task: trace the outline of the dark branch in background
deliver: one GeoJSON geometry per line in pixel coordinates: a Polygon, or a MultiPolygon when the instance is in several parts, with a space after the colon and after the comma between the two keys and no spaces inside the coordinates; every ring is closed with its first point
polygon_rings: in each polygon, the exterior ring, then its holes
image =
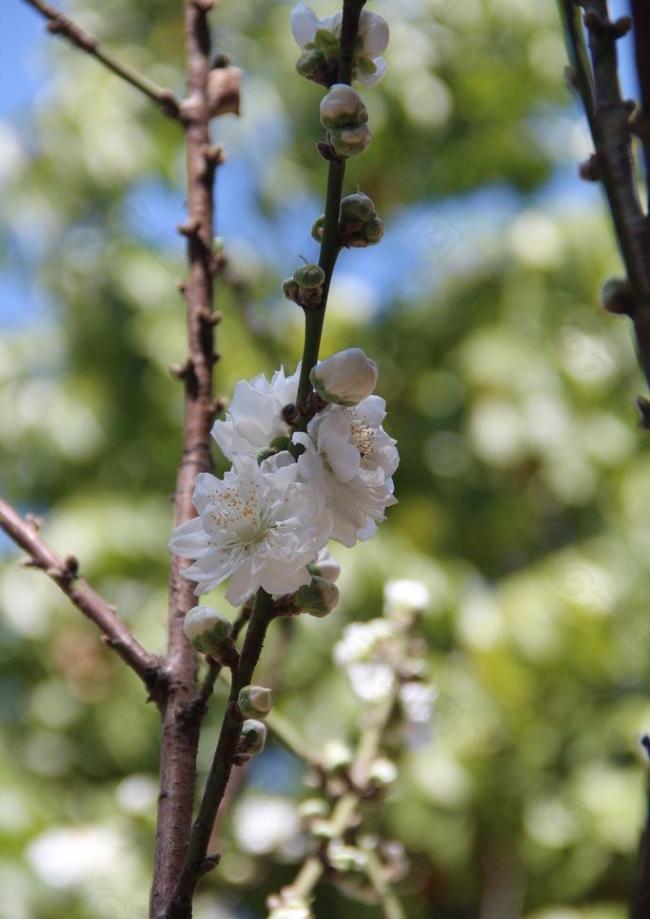
{"type": "MultiPolygon", "coordinates": [[[[650,772],[646,761],[646,810],[644,828],[640,839],[637,874],[638,878],[637,887],[632,904],[631,919],[646,919],[650,914],[650,772]]],[[[650,759],[650,738],[646,734],[641,741],[646,759],[650,759]]]]}
{"type": "MultiPolygon", "coordinates": [[[[212,3],[207,0],[185,0],[186,57],[188,96],[181,109],[186,136],[187,190],[187,221],[179,230],[186,237],[188,270],[182,289],[186,303],[188,353],[182,378],[185,388],[183,451],[179,466],[174,501],[175,525],[195,517],[192,496],[196,475],[211,469],[210,434],[216,407],[213,397],[212,370],[217,359],[214,349],[214,330],[218,315],[213,312],[213,279],[218,263],[214,257],[214,181],[216,169],[222,159],[221,147],[211,145],[210,130],[209,84],[211,69],[211,43],[208,16],[212,3]]],[[[190,835],[196,780],[196,760],[202,711],[197,702],[197,656],[183,632],[183,622],[187,612],[196,602],[192,583],[181,575],[188,561],[173,555],[169,591],[169,634],[166,664],[173,678],[163,716],[158,814],[154,876],[151,900],[151,916],[155,919],[166,914],[186,856],[190,835]]]]}
{"type": "MultiPolygon", "coordinates": [[[[328,296],[333,273],[341,246],[338,225],[342,191],[346,165],[345,159],[337,159],[329,162],[323,235],[320,251],[319,264],[325,273],[325,279],[321,301],[318,307],[305,308],[305,339],[302,360],[302,366],[297,398],[297,406],[304,413],[312,389],[309,379],[309,375],[318,358],[328,296]]],[[[366,0],[344,0],[339,63],[337,82],[351,84],[353,50],[358,32],[360,15],[366,0]]]]}
{"type": "Polygon", "coordinates": [[[639,137],[643,146],[645,165],[645,173],[648,201],[650,207],[650,6],[646,0],[631,0],[636,67],[640,89],[640,107],[634,118],[634,130],[639,137]]]}
{"type": "Polygon", "coordinates": [[[79,576],[77,560],[72,555],[62,559],[41,539],[33,522],[23,518],[7,503],[0,499],[0,526],[14,542],[28,554],[27,565],[43,571],[52,579],[82,613],[97,625],[105,641],[140,678],[156,699],[161,688],[161,661],[142,647],[133,636],[128,628],[116,613],[115,609],[106,602],[79,576]]]}
{"type": "Polygon", "coordinates": [[[627,313],[633,319],[639,355],[646,377],[650,383],[650,283],[648,233],[648,222],[638,195],[632,156],[633,104],[622,98],[619,82],[616,43],[629,29],[630,21],[626,18],[613,22],[609,19],[607,0],[589,0],[585,4],[584,24],[589,36],[589,55],[586,49],[580,5],[574,0],[561,0],[560,5],[563,16],[571,65],[571,79],[580,96],[586,114],[596,153],[582,169],[583,178],[602,180],[631,289],[627,304],[614,311],[627,313]]]}
{"type": "Polygon", "coordinates": [[[23,0],[48,20],[48,30],[65,38],[78,48],[98,60],[111,71],[142,92],[159,106],[166,115],[176,118],[180,116],[180,107],[178,101],[171,90],[159,86],[103,48],[97,39],[56,9],[42,0],[23,0]]]}
{"type": "Polygon", "coordinates": [[[234,667],[229,697],[217,744],[197,816],[193,826],[184,866],[171,905],[164,919],[189,919],[192,914],[192,899],[200,877],[216,863],[216,858],[207,853],[214,822],[231,774],[241,732],[242,718],[237,705],[237,700],[240,689],[250,684],[262,651],[267,629],[274,613],[271,597],[260,589],[257,594],[255,605],[238,662],[234,667]]]}

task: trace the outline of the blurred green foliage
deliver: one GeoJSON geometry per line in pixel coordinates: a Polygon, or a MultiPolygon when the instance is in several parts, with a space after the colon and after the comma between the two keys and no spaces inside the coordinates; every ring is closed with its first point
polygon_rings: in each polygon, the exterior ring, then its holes
{"type": "MultiPolygon", "coordinates": [[[[421,578],[433,595],[424,626],[438,697],[434,743],[422,750],[402,751],[397,786],[371,824],[406,843],[413,870],[399,886],[409,918],[623,919],[645,801],[635,739],[650,723],[647,596],[650,466],[647,442],[637,431],[632,405],[641,385],[627,328],[595,309],[603,277],[619,270],[610,231],[599,205],[539,193],[545,182],[579,155],[585,132],[567,110],[562,41],[552,4],[517,0],[380,0],[372,6],[391,22],[390,70],[381,87],[365,93],[375,138],[366,156],[350,164],[348,183],[370,193],[390,229],[380,252],[395,277],[389,302],[381,302],[368,251],[346,255],[332,298],[323,351],[361,344],[381,365],[380,393],[389,401],[388,429],[400,441],[399,503],[374,542],[338,554],[344,566],[341,608],[324,622],[298,622],[288,646],[271,640],[259,675],[280,682],[279,707],[316,747],[332,736],[354,738],[359,709],[329,653],[345,621],[378,615],[386,577],[421,578]],[[496,186],[511,204],[504,212],[498,195],[478,197],[473,212],[433,207],[496,186]],[[429,256],[415,269],[404,267],[399,255],[424,243],[429,256]]],[[[4,178],[4,260],[47,291],[54,306],[45,318],[8,331],[0,345],[0,481],[11,499],[46,516],[45,535],[61,551],[77,551],[85,573],[151,649],[163,649],[171,491],[178,459],[182,393],[166,367],[184,356],[184,310],[174,284],[184,268],[172,221],[182,219],[183,153],[180,131],[94,62],[53,40],[48,46],[48,81],[21,125],[23,154],[4,178]],[[140,193],[151,186],[179,208],[164,225],[140,193]]],[[[137,684],[45,578],[17,567],[11,550],[0,573],[1,634],[0,915],[5,919],[130,919],[145,916],[155,812],[158,722],[137,684]]],[[[325,165],[316,154],[319,89],[295,76],[288,3],[223,0],[214,16],[215,41],[245,69],[243,118],[213,125],[230,158],[218,178],[220,225],[260,227],[259,246],[225,233],[229,281],[218,286],[219,392],[283,359],[292,369],[301,347],[300,317],[280,297],[279,282],[312,247],[308,232],[324,195],[325,165]]],[[[301,767],[273,744],[236,792],[221,866],[203,885],[197,917],[264,916],[264,898],[294,875],[297,856],[273,838],[260,850],[245,830],[246,803],[263,797],[275,819],[303,794],[301,767]]],[[[152,77],[182,93],[182,32],[177,2],[112,0],[109,11],[82,0],[69,5],[79,19],[152,77]]],[[[326,883],[315,900],[318,917],[376,915],[326,883]]],[[[218,705],[209,718],[200,757],[206,765],[218,722],[218,705]]]]}

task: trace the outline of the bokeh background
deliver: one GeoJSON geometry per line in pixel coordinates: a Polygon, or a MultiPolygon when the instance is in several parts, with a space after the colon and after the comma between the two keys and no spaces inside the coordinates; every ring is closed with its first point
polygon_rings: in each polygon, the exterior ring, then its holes
{"type": "MultiPolygon", "coordinates": [[[[354,741],[361,706],[330,654],[346,622],[380,616],[384,580],[409,577],[425,584],[431,597],[423,621],[432,680],[438,692],[431,740],[399,755],[399,776],[373,826],[406,845],[412,870],[400,886],[408,916],[448,919],[623,919],[646,802],[638,736],[650,723],[648,583],[650,453],[635,418],[634,397],[643,389],[627,325],[597,309],[601,282],[621,270],[598,187],[578,182],[575,163],[590,151],[586,128],[563,83],[565,55],[555,6],[543,0],[379,0],[371,6],[391,22],[390,69],[380,87],[364,93],[375,139],[365,156],[350,163],[347,184],[370,193],[388,226],[380,247],[343,253],[333,288],[323,352],[360,344],[381,364],[380,392],[389,402],[388,430],[400,441],[399,502],[375,541],[337,554],[343,565],[341,607],[325,621],[298,622],[290,643],[270,643],[260,674],[280,685],[278,705],[317,749],[334,736],[354,741]]],[[[170,504],[179,447],[181,391],[166,369],[184,356],[183,306],[174,284],[183,271],[182,246],[173,228],[183,217],[183,154],[179,130],[93,61],[44,33],[42,22],[18,0],[6,0],[0,37],[0,486],[20,508],[44,515],[46,536],[61,552],[75,550],[87,575],[152,649],[163,649],[170,504]]],[[[4,540],[0,545],[0,916],[4,919],[132,919],[145,916],[154,824],[159,721],[134,680],[43,576],[17,567],[15,550],[4,540]]],[[[222,0],[214,19],[215,42],[244,68],[243,118],[223,117],[213,126],[229,157],[218,178],[218,226],[230,263],[216,297],[225,319],[219,329],[218,391],[228,395],[239,378],[298,360],[302,317],[279,293],[280,280],[317,251],[308,229],[322,210],[326,166],[317,154],[319,88],[295,76],[288,2],[222,0]]],[[[294,876],[297,857],[295,802],[305,796],[300,763],[273,742],[239,787],[224,833],[230,854],[203,886],[197,917],[262,917],[265,896],[294,876]]],[[[183,92],[180,4],[168,0],[77,0],[64,7],[147,74],[183,92]]],[[[369,917],[378,913],[324,884],[316,901],[316,916],[369,917]]],[[[217,726],[218,705],[209,716],[201,757],[207,763],[217,726]]],[[[635,91],[627,42],[623,42],[623,79],[629,95],[635,91]]]]}

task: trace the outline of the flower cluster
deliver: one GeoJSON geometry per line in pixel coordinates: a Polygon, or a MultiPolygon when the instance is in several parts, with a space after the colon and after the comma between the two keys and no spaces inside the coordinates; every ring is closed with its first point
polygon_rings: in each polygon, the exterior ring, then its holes
{"type": "Polygon", "coordinates": [[[437,694],[434,686],[426,680],[427,665],[415,626],[418,615],[426,609],[430,601],[427,589],[421,582],[405,580],[388,581],[385,586],[384,616],[359,623],[352,623],[346,627],[333,652],[335,663],[344,669],[356,696],[367,705],[377,704],[388,698],[391,693],[396,694],[402,711],[403,739],[408,747],[419,747],[427,744],[432,736],[433,709],[437,694]]]}
{"type": "Polygon", "coordinates": [[[231,465],[221,480],[208,472],[197,476],[193,497],[198,516],[176,527],[169,546],[176,555],[193,560],[183,574],[196,583],[196,593],[200,596],[228,579],[227,599],[234,605],[244,604],[260,587],[273,596],[293,595],[297,609],[323,616],[336,604],[335,567],[322,552],[330,538],[349,546],[372,537],[387,507],[395,503],[392,477],[400,461],[394,440],[384,431],[385,401],[373,393],[377,379],[377,366],[358,348],[338,353],[316,365],[310,376],[322,406],[303,430],[294,430],[290,423],[298,388],[300,366],[289,376],[279,369],[269,382],[264,375],[238,383],[226,418],[215,422],[212,435],[231,465]]]}

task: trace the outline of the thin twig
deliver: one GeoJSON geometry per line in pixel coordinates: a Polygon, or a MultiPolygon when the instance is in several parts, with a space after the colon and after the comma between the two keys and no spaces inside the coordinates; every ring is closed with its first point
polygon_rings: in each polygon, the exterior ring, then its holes
{"type": "Polygon", "coordinates": [[[160,86],[120,60],[110,52],[104,49],[96,38],[49,4],[41,0],[23,0],[48,20],[48,30],[65,38],[76,47],[98,60],[114,73],[139,90],[158,105],[167,116],[180,118],[180,104],[171,90],[160,86]]]}
{"type": "Polygon", "coordinates": [[[639,137],[643,146],[645,166],[646,191],[650,205],[650,6],[646,0],[631,0],[631,8],[633,23],[633,32],[635,47],[635,59],[640,91],[640,110],[635,115],[635,131],[639,137]]]}
{"type": "Polygon", "coordinates": [[[85,580],[78,576],[76,559],[70,556],[64,560],[54,552],[38,534],[33,524],[21,517],[12,506],[0,498],[0,526],[15,543],[28,553],[31,566],[43,570],[59,587],[79,610],[99,627],[105,641],[140,678],[149,689],[153,698],[162,687],[161,661],[142,647],[113,608],[94,591],[85,580]]]}
{"type": "MultiPolygon", "coordinates": [[[[196,475],[212,468],[210,434],[215,408],[211,373],[216,359],[214,347],[213,276],[214,205],[213,196],[215,170],[221,161],[220,150],[211,145],[209,126],[208,85],[211,63],[211,45],[208,15],[210,4],[196,0],[185,0],[186,62],[189,99],[183,105],[183,123],[186,133],[187,191],[188,220],[181,230],[187,239],[188,273],[182,288],[186,302],[188,349],[187,372],[183,376],[185,395],[183,443],[174,499],[174,517],[177,525],[195,516],[192,497],[196,475]]],[[[166,914],[186,856],[191,829],[196,780],[196,760],[200,727],[203,710],[197,703],[197,656],[182,632],[184,617],[195,602],[192,583],[181,575],[189,562],[173,555],[169,591],[169,635],[166,661],[173,678],[163,720],[161,747],[161,790],[159,800],[154,877],[151,900],[151,916],[159,919],[166,914]]]]}
{"type": "MultiPolygon", "coordinates": [[[[323,233],[320,251],[319,264],[325,273],[322,296],[319,307],[305,307],[305,338],[297,400],[297,406],[304,412],[311,390],[309,375],[318,358],[329,291],[335,266],[341,246],[338,224],[341,199],[346,165],[344,160],[330,160],[328,174],[323,233]]],[[[339,63],[337,83],[351,84],[353,53],[358,32],[360,15],[366,0],[344,0],[339,63]]]]}
{"type": "Polygon", "coordinates": [[[267,629],[274,612],[271,597],[260,589],[257,594],[256,601],[237,666],[234,672],[228,701],[217,744],[197,816],[193,826],[185,860],[171,904],[164,919],[190,919],[192,912],[192,899],[199,880],[203,873],[211,834],[216,816],[227,786],[234,763],[241,731],[242,719],[237,704],[237,700],[240,689],[249,684],[262,651],[267,629]]]}
{"type": "Polygon", "coordinates": [[[647,379],[650,383],[650,250],[648,242],[648,222],[640,203],[633,166],[631,140],[630,107],[622,97],[619,81],[616,42],[623,30],[609,20],[607,0],[589,0],[585,4],[585,22],[589,36],[590,67],[584,36],[581,9],[576,0],[561,0],[560,7],[563,16],[574,83],[582,100],[596,152],[593,164],[597,178],[601,178],[610,209],[619,246],[634,297],[633,319],[639,357],[647,379]]]}
{"type": "MultiPolygon", "coordinates": [[[[223,668],[219,663],[212,659],[210,659],[207,672],[200,689],[199,696],[201,703],[205,707],[214,690],[214,686],[218,678],[223,675],[223,668]]],[[[239,614],[233,623],[231,631],[231,639],[236,642],[244,626],[250,619],[252,612],[252,608],[248,605],[243,607],[239,614]]]]}
{"type": "Polygon", "coordinates": [[[387,881],[382,871],[381,863],[373,850],[366,853],[366,874],[379,900],[385,919],[405,919],[405,914],[400,902],[390,885],[387,881]]]}
{"type": "MultiPolygon", "coordinates": [[[[396,699],[397,688],[396,685],[384,701],[377,709],[362,733],[356,755],[350,771],[356,789],[362,789],[367,784],[372,763],[379,751],[384,732],[392,714],[396,699]]],[[[293,882],[281,891],[280,898],[289,900],[294,897],[301,900],[310,899],[314,889],[325,873],[326,864],[322,858],[315,855],[308,858],[303,864],[293,882]]],[[[330,820],[332,838],[341,837],[352,824],[362,802],[361,791],[352,790],[347,792],[337,801],[330,820]]]]}

